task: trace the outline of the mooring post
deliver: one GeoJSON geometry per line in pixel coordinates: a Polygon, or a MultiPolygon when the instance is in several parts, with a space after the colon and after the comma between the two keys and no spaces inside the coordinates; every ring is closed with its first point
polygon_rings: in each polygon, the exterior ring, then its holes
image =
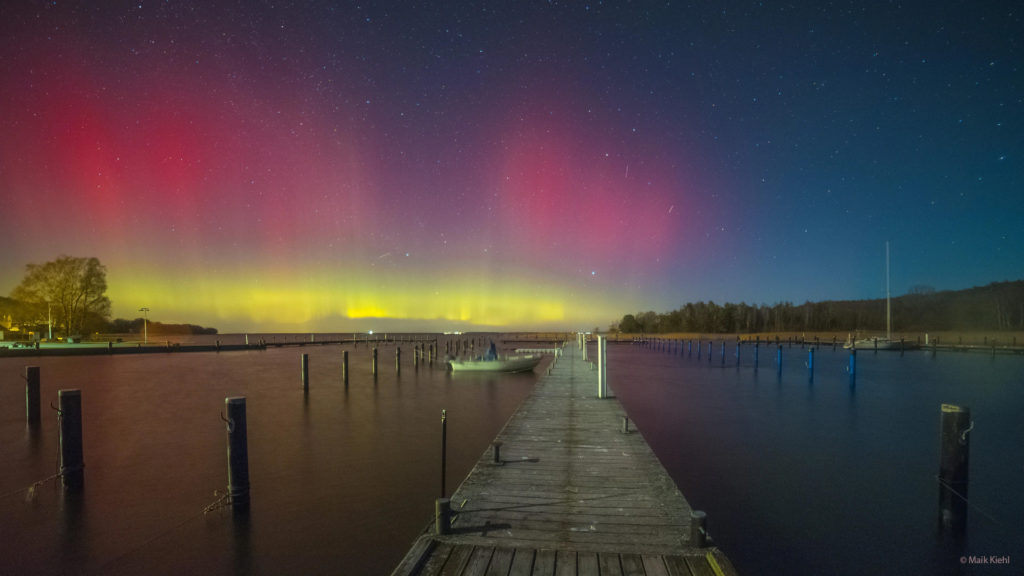
{"type": "Polygon", "coordinates": [[[782,346],[783,345],[779,344],[777,350],[776,360],[777,366],[777,373],[780,378],[782,374],[782,346]]]}
{"type": "Polygon", "coordinates": [[[445,535],[449,533],[451,528],[451,503],[449,498],[439,498],[435,500],[435,532],[439,535],[445,535]]]}
{"type": "Polygon", "coordinates": [[[848,370],[851,387],[855,384],[856,369],[856,348],[851,348],[850,350],[848,370]]]}
{"type": "Polygon", "coordinates": [[[250,491],[247,440],[246,397],[227,397],[225,401],[227,428],[228,476],[228,490],[232,507],[240,511],[248,508],[250,501],[250,491]]]}
{"type": "Polygon", "coordinates": [[[697,510],[691,510],[690,517],[690,546],[700,548],[706,547],[707,543],[707,536],[706,523],[707,517],[705,512],[697,510]]]}
{"type": "Polygon", "coordinates": [[[941,404],[941,453],[939,477],[940,490],[939,505],[939,520],[941,529],[963,534],[966,528],[970,439],[969,434],[973,427],[970,416],[970,408],[947,404],[941,404]]]}
{"type": "Polygon", "coordinates": [[[395,364],[396,369],[396,373],[400,373],[401,359],[401,349],[400,347],[396,347],[395,364]]]}
{"type": "Polygon", "coordinates": [[[304,393],[309,391],[309,379],[308,358],[308,354],[303,353],[301,356],[301,380],[304,393]]]}
{"type": "Polygon", "coordinates": [[[599,335],[597,344],[598,358],[598,398],[604,398],[608,397],[607,384],[607,338],[599,335]]]}
{"type": "Polygon", "coordinates": [[[736,344],[736,350],[735,354],[736,358],[736,366],[739,367],[741,363],[741,344],[739,340],[738,340],[736,344]]]}
{"type": "Polygon", "coordinates": [[[492,441],[493,461],[494,464],[503,464],[500,456],[500,449],[502,445],[502,441],[492,441]]]}
{"type": "Polygon", "coordinates": [[[699,338],[697,341],[697,360],[699,361],[701,358],[701,352],[702,342],[699,338]]]}
{"type": "Polygon", "coordinates": [[[442,499],[446,499],[446,441],[447,433],[446,410],[443,409],[441,416],[441,495],[442,499]]]}
{"type": "Polygon", "coordinates": [[[621,430],[623,434],[629,434],[629,419],[628,415],[622,414],[622,425],[621,430]]]}
{"type": "Polygon", "coordinates": [[[82,408],[81,391],[77,389],[67,389],[58,391],[59,417],[60,472],[64,486],[69,493],[80,493],[84,487],[84,462],[82,428],[82,408]]]}
{"type": "Polygon", "coordinates": [[[815,348],[811,346],[808,350],[808,363],[807,361],[808,369],[808,380],[813,383],[814,375],[814,354],[815,348]]]}
{"type": "Polygon", "coordinates": [[[376,346],[372,350],[372,362],[371,364],[372,374],[375,380],[377,376],[378,353],[378,350],[376,346]]]}
{"type": "Polygon", "coordinates": [[[724,340],[723,340],[720,345],[720,350],[721,364],[724,368],[726,359],[725,356],[725,344],[724,340]]]}
{"type": "Polygon", "coordinates": [[[25,366],[26,392],[26,412],[27,424],[33,428],[37,427],[40,423],[40,367],[36,366],[25,366]]]}
{"type": "Polygon", "coordinates": [[[348,351],[344,350],[342,357],[342,376],[344,385],[347,387],[349,382],[349,375],[348,364],[349,366],[348,357],[348,351]]]}

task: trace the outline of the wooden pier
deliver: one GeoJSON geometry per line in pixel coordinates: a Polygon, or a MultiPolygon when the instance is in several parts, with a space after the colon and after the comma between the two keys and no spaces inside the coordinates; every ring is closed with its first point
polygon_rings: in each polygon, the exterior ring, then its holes
{"type": "Polygon", "coordinates": [[[547,375],[541,378],[532,394],[507,423],[490,448],[450,498],[452,521],[445,535],[432,528],[418,538],[392,576],[452,574],[457,575],[725,575],[736,574],[730,562],[716,547],[699,547],[700,531],[691,540],[691,508],[640,434],[629,423],[617,399],[597,399],[597,373],[575,347],[567,347],[547,375]]]}

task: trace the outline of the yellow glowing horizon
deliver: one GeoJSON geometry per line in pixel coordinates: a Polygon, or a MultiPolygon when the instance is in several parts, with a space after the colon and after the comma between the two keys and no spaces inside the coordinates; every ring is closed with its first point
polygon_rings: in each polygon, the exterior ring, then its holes
{"type": "Polygon", "coordinates": [[[412,278],[395,271],[367,270],[305,274],[290,269],[287,274],[268,272],[233,273],[229,271],[176,277],[163,270],[140,270],[110,279],[109,292],[115,317],[135,317],[140,306],[151,308],[151,316],[169,322],[185,322],[210,326],[222,330],[320,331],[362,329],[382,320],[399,327],[403,321],[420,330],[426,325],[440,330],[450,326],[487,329],[539,329],[591,327],[605,324],[623,312],[597,296],[585,297],[572,288],[532,279],[524,272],[509,271],[501,276],[475,274],[471,272],[417,271],[412,278]]]}

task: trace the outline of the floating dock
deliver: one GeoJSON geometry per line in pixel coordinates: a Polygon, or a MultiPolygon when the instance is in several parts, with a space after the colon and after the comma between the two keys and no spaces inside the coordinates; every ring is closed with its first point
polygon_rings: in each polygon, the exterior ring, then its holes
{"type": "Polygon", "coordinates": [[[715,547],[705,545],[701,512],[695,514],[641,435],[629,422],[615,398],[597,398],[597,372],[577,348],[568,346],[547,373],[450,498],[451,524],[440,522],[418,538],[392,576],[451,574],[468,576],[496,574],[509,575],[735,575],[735,571],[728,559],[715,547]]]}

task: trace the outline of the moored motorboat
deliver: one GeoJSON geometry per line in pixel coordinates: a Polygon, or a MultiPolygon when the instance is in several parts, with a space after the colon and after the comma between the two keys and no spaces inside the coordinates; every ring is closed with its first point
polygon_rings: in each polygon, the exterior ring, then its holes
{"type": "Polygon", "coordinates": [[[452,359],[447,361],[453,372],[520,372],[529,371],[538,365],[542,358],[541,354],[530,354],[488,359],[483,358],[462,360],[452,359]]]}

